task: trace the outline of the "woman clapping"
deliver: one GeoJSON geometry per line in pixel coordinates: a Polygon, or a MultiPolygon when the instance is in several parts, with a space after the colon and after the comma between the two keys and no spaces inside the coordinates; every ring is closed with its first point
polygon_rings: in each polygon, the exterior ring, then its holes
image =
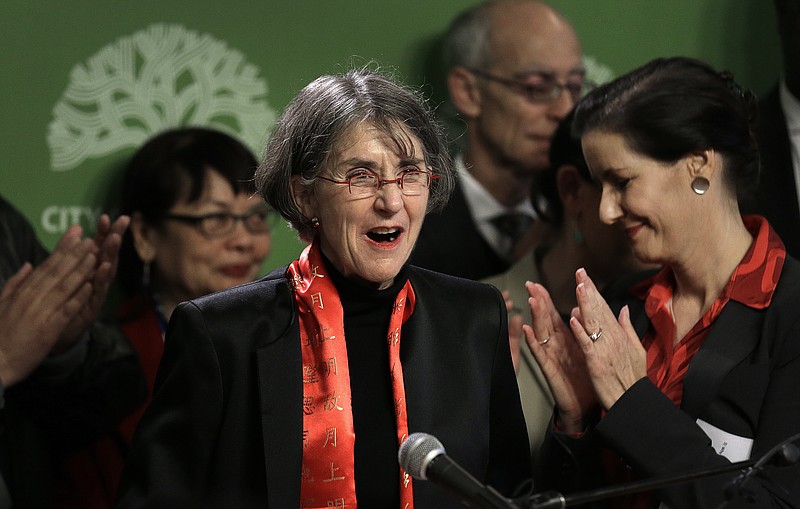
{"type": "MultiPolygon", "coordinates": [[[[576,272],[578,306],[567,324],[560,319],[544,287],[528,283],[534,327],[526,329],[527,341],[550,384],[556,401],[556,417],[548,445],[550,483],[562,489],[577,489],[623,481],[630,476],[653,477],[682,473],[758,457],[800,430],[800,401],[794,392],[800,381],[800,266],[786,254],[783,244],[763,217],[739,215],[737,194],[754,186],[758,175],[758,152],[750,128],[756,109],[752,95],[741,90],[728,73],[719,73],[700,62],[685,58],[657,59],[594,91],[577,106],[575,123],[591,173],[602,184],[600,219],[623,228],[635,254],[642,261],[664,265],[662,270],[636,283],[619,284],[601,296],[585,270],[576,272]]],[[[656,507],[659,500],[670,507],[715,508],[723,499],[724,475],[671,487],[627,501],[627,507],[656,507]]],[[[747,485],[758,507],[796,507],[800,502],[796,469],[772,471],[768,480],[747,485]]],[[[746,503],[737,497],[729,507],[746,503]]]]}

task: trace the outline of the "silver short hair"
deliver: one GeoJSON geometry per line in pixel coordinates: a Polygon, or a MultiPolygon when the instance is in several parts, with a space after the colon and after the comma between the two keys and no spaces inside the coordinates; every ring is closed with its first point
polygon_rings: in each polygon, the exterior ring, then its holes
{"type": "Polygon", "coordinates": [[[417,91],[403,85],[379,71],[367,68],[351,70],[343,74],[322,76],[303,88],[284,110],[268,142],[263,159],[256,172],[255,179],[257,189],[264,199],[296,229],[304,241],[313,239],[314,229],[310,219],[304,216],[294,200],[291,187],[292,176],[300,176],[302,185],[315,186],[315,179],[325,168],[340,141],[351,129],[364,122],[368,122],[386,133],[394,143],[399,153],[410,155],[414,147],[406,132],[415,135],[422,144],[424,161],[438,178],[432,182],[428,203],[428,211],[442,209],[455,185],[455,171],[440,124],[435,119],[426,102],[417,91]]]}

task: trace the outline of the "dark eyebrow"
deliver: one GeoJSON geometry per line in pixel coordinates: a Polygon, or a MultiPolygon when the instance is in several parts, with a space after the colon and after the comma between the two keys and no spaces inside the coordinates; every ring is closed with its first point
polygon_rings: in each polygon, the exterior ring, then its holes
{"type": "MultiPolygon", "coordinates": [[[[223,210],[219,211],[211,212],[205,215],[210,215],[229,214],[233,213],[233,207],[231,203],[229,203],[217,200],[213,200],[205,203],[223,210]]],[[[249,212],[262,209],[269,210],[268,204],[256,202],[250,207],[246,210],[249,212]]]]}
{"type": "Polygon", "coordinates": [[[413,165],[417,166],[425,164],[425,160],[420,158],[414,157],[406,157],[408,158],[403,158],[399,161],[401,166],[413,165]]]}
{"type": "Polygon", "coordinates": [[[523,79],[528,77],[537,76],[547,78],[555,78],[555,73],[551,71],[543,69],[533,69],[520,72],[513,75],[515,79],[523,79]]]}
{"type": "Polygon", "coordinates": [[[611,168],[606,168],[602,170],[597,178],[601,181],[604,180],[616,178],[620,178],[619,177],[618,173],[625,170],[625,168],[613,167],[609,167],[611,168]]]}
{"type": "Polygon", "coordinates": [[[231,207],[231,204],[227,202],[218,200],[214,200],[202,201],[199,200],[195,202],[201,205],[207,205],[211,206],[216,207],[230,211],[231,207]]]}
{"type": "MultiPolygon", "coordinates": [[[[532,76],[539,76],[551,79],[555,79],[556,73],[549,69],[545,69],[532,69],[520,72],[513,76],[517,79],[523,79],[532,76]]],[[[567,78],[578,76],[585,77],[586,71],[583,67],[570,69],[567,73],[567,78]]]]}
{"type": "MultiPolygon", "coordinates": [[[[373,170],[379,165],[374,161],[355,157],[340,162],[337,166],[343,166],[351,168],[364,167],[373,170]]],[[[405,157],[400,159],[399,166],[414,165],[419,165],[425,163],[424,159],[416,158],[418,157],[405,157]]]]}
{"type": "Polygon", "coordinates": [[[353,168],[360,167],[364,167],[372,169],[377,165],[374,161],[358,158],[351,158],[346,160],[340,161],[336,166],[344,166],[353,168]]]}

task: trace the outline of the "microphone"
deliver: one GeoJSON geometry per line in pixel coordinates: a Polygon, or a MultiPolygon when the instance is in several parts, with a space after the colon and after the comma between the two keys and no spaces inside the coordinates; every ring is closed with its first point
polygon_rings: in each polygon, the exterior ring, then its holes
{"type": "Polygon", "coordinates": [[[426,433],[412,433],[399,448],[398,456],[400,465],[413,479],[428,480],[444,488],[457,497],[466,505],[475,509],[519,509],[512,501],[505,498],[493,488],[481,483],[446,454],[444,447],[438,439],[426,433]]]}

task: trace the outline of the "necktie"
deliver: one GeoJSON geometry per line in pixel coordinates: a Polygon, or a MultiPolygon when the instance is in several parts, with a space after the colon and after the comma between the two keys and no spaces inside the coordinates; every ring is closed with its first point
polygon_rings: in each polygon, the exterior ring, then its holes
{"type": "Polygon", "coordinates": [[[491,219],[490,221],[499,232],[514,242],[518,240],[528,227],[532,220],[529,216],[518,212],[509,212],[497,216],[491,219]]]}

